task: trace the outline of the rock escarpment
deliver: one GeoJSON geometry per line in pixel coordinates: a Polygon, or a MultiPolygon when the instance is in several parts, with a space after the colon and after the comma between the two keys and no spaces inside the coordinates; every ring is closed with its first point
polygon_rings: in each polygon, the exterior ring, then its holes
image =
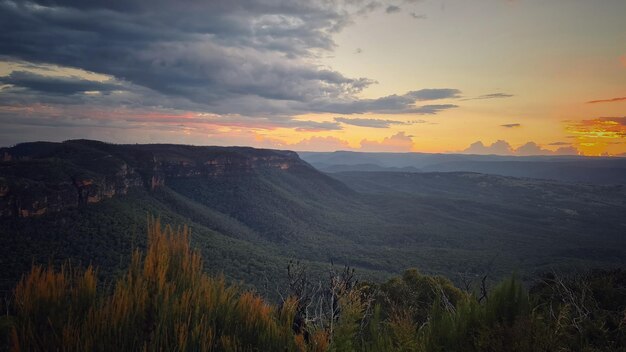
{"type": "Polygon", "coordinates": [[[76,140],[60,143],[37,142],[20,144],[14,147],[0,149],[0,217],[30,217],[97,202],[105,199],[126,194],[134,189],[154,191],[167,185],[168,180],[179,178],[206,178],[208,183],[213,178],[250,174],[267,170],[290,172],[311,168],[295,152],[238,147],[202,147],[178,145],[117,145],[85,140],[76,140]]]}

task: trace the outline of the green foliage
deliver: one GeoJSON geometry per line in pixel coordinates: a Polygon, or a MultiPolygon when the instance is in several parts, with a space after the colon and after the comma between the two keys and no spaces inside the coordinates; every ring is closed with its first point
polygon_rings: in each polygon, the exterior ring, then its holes
{"type": "Polygon", "coordinates": [[[487,299],[481,304],[471,296],[458,303],[457,308],[447,309],[439,302],[433,305],[428,324],[420,333],[420,338],[426,351],[544,351],[544,341],[538,339],[534,330],[539,321],[530,316],[530,304],[527,292],[518,278],[514,276],[498,284],[490,293],[487,299]]]}
{"type": "Polygon", "coordinates": [[[361,301],[357,291],[352,291],[340,298],[339,303],[341,311],[336,327],[332,327],[332,342],[330,351],[335,352],[349,352],[356,351],[356,339],[358,335],[360,326],[359,324],[362,317],[363,309],[361,301]]]}
{"type": "Polygon", "coordinates": [[[400,277],[393,278],[380,286],[377,298],[377,302],[382,305],[387,312],[400,311],[409,314],[415,324],[420,325],[424,323],[427,319],[432,306],[436,299],[443,296],[451,305],[455,305],[467,295],[454,286],[450,280],[440,276],[430,276],[421,274],[417,269],[409,269],[400,277]]]}
{"type": "Polygon", "coordinates": [[[488,326],[501,325],[511,325],[520,317],[529,315],[529,299],[528,294],[517,277],[514,276],[505,280],[495,287],[486,300],[485,309],[485,322],[488,326]]]}
{"type": "Polygon", "coordinates": [[[487,297],[480,302],[472,295],[467,293],[457,296],[453,305],[444,290],[429,296],[424,293],[433,291],[430,285],[436,279],[423,280],[417,271],[409,270],[400,278],[396,278],[380,286],[376,300],[387,302],[384,322],[379,321],[381,313],[375,309],[369,323],[367,332],[363,337],[365,350],[376,351],[552,351],[625,351],[625,334],[626,294],[623,290],[626,274],[622,271],[595,271],[593,275],[585,276],[584,280],[552,277],[551,281],[545,280],[533,287],[530,295],[516,275],[504,280],[489,291],[487,297]],[[429,309],[425,315],[416,314],[415,304],[410,302],[416,298],[433,299],[428,303],[429,309]],[[422,282],[409,289],[411,282],[422,282]],[[405,302],[397,302],[403,297],[407,298],[405,302]],[[383,338],[379,334],[384,331],[383,338]]]}
{"type": "Polygon", "coordinates": [[[388,330],[388,324],[385,323],[382,318],[382,310],[380,304],[375,304],[371,318],[367,323],[367,329],[363,337],[362,346],[361,345],[363,351],[371,352],[378,351],[387,351],[391,349],[391,339],[388,330]]]}
{"type": "Polygon", "coordinates": [[[552,274],[546,275],[531,289],[531,295],[536,302],[535,314],[543,318],[546,323],[545,339],[552,345],[563,345],[572,350],[611,350],[620,351],[625,349],[626,341],[626,270],[593,270],[588,272],[565,276],[552,274]]]}

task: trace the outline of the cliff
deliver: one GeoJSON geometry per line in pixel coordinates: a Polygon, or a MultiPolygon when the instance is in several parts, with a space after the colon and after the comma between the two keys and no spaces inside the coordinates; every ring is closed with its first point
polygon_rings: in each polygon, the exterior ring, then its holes
{"type": "Polygon", "coordinates": [[[164,186],[172,179],[187,178],[205,178],[209,180],[235,174],[240,175],[251,174],[265,170],[277,170],[283,172],[295,172],[313,169],[293,152],[242,147],[206,147],[162,144],[146,145],[118,145],[86,140],[74,140],[61,143],[39,142],[19,144],[13,148],[0,148],[0,217],[31,217],[100,201],[119,195],[123,195],[136,188],[152,191],[164,186]]]}

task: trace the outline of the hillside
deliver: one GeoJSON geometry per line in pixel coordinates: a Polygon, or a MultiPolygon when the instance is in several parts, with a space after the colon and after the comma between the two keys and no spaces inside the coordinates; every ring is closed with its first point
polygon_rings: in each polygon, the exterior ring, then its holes
{"type": "Polygon", "coordinates": [[[270,294],[280,285],[289,259],[299,259],[318,273],[332,263],[353,265],[364,278],[381,279],[415,266],[427,273],[444,274],[454,279],[460,273],[477,275],[489,272],[496,279],[517,270],[527,276],[555,268],[604,267],[626,264],[626,225],[622,215],[626,210],[626,191],[623,186],[581,185],[469,173],[352,172],[327,175],[318,171],[292,152],[232,147],[199,147],[176,145],[115,145],[82,140],[61,143],[27,143],[0,151],[4,161],[0,162],[0,230],[2,275],[0,284],[5,291],[35,262],[60,262],[66,258],[99,266],[101,275],[109,278],[127,266],[134,245],[145,246],[145,219],[148,214],[159,215],[167,223],[191,225],[193,244],[202,250],[209,272],[222,272],[231,280],[240,280],[270,294]]]}
{"type": "Polygon", "coordinates": [[[277,272],[294,252],[280,248],[313,236],[320,239],[331,235],[329,224],[314,225],[324,215],[339,207],[350,207],[352,191],[339,182],[318,172],[291,152],[245,148],[200,147],[165,145],[114,145],[84,140],[59,143],[27,143],[0,151],[6,161],[0,162],[0,179],[3,191],[0,195],[0,230],[4,253],[17,253],[21,255],[2,256],[4,288],[13,282],[33,260],[43,262],[71,257],[84,263],[92,262],[103,268],[104,274],[110,274],[128,261],[132,244],[141,244],[145,218],[149,214],[157,214],[173,223],[189,223],[194,229],[194,241],[202,246],[216,272],[222,271],[234,279],[253,277],[248,282],[260,286],[266,279],[252,274],[264,271],[277,272]]]}

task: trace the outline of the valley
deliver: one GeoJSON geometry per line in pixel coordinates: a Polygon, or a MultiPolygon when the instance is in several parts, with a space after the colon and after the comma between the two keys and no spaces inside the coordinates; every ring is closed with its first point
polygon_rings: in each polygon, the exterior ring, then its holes
{"type": "Polygon", "coordinates": [[[577,268],[618,266],[626,264],[626,218],[626,188],[622,185],[579,184],[463,172],[404,172],[357,171],[323,174],[291,152],[232,147],[198,147],[171,145],[114,145],[93,141],[80,140],[61,143],[29,143],[1,150],[5,161],[0,162],[0,180],[3,191],[0,196],[0,239],[4,245],[0,257],[2,290],[8,290],[33,263],[61,262],[71,257],[76,263],[97,265],[103,278],[112,278],[127,266],[134,247],[145,248],[145,220],[150,215],[157,215],[166,223],[191,226],[193,245],[200,249],[212,274],[224,273],[229,280],[245,284],[271,296],[284,281],[286,263],[298,259],[320,274],[331,264],[353,266],[363,278],[380,281],[414,266],[425,273],[445,275],[453,280],[461,275],[488,275],[495,280],[517,271],[527,278],[553,270],[573,270],[577,268]]]}

